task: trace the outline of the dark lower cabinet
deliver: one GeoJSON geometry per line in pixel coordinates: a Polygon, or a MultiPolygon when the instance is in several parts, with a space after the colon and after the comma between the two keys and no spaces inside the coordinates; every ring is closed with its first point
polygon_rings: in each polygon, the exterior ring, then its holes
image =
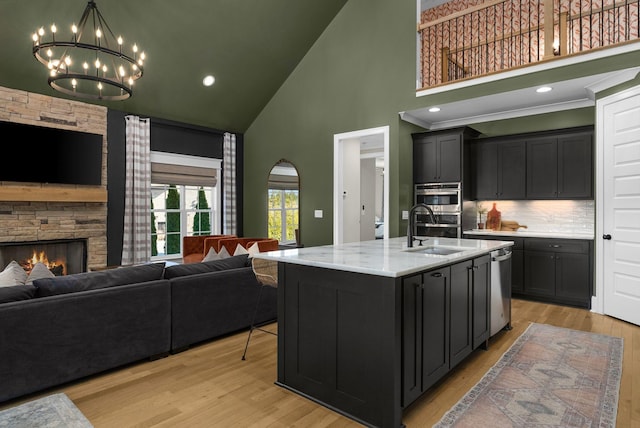
{"type": "Polygon", "coordinates": [[[547,302],[590,308],[593,289],[593,241],[578,239],[533,238],[522,238],[507,236],[465,234],[463,238],[472,239],[497,240],[513,241],[512,254],[512,297],[527,298],[547,302]]]}
{"type": "Polygon", "coordinates": [[[591,241],[583,240],[569,240],[532,238],[526,240],[524,255],[525,271],[523,296],[540,297],[551,302],[590,308],[592,292],[592,260],[593,254],[591,241]]]}
{"type": "Polygon", "coordinates": [[[515,244],[512,251],[512,284],[511,288],[513,293],[519,293],[523,292],[524,288],[524,249],[517,249],[515,244]]]}
{"type": "Polygon", "coordinates": [[[403,278],[403,395],[402,400],[403,406],[407,406],[433,385],[478,347],[486,344],[490,334],[490,257],[487,255],[439,269],[403,278]]]}

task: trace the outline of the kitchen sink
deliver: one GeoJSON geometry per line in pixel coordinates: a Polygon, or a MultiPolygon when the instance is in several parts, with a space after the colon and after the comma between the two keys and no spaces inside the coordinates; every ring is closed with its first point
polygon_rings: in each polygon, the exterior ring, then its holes
{"type": "Polygon", "coordinates": [[[416,252],[425,254],[444,255],[449,255],[465,251],[465,249],[461,248],[456,248],[437,246],[417,246],[409,248],[404,251],[412,252],[416,252]]]}

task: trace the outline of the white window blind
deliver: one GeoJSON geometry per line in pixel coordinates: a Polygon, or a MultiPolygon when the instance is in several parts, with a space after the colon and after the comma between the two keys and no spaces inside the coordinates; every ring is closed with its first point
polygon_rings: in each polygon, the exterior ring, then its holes
{"type": "Polygon", "coordinates": [[[220,168],[220,160],[161,152],[151,152],[151,183],[200,186],[207,186],[214,187],[217,183],[217,172],[220,168]]]}

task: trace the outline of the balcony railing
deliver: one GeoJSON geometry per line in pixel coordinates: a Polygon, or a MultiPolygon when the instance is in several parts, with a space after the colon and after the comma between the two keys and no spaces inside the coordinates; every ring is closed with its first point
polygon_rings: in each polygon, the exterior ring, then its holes
{"type": "Polygon", "coordinates": [[[455,81],[507,70],[555,58],[640,40],[639,12],[640,0],[532,0],[491,0],[479,5],[464,7],[473,0],[459,0],[422,12],[422,22],[418,27],[421,43],[421,84],[419,90],[455,81]],[[452,11],[457,6],[465,10],[452,11]]]}

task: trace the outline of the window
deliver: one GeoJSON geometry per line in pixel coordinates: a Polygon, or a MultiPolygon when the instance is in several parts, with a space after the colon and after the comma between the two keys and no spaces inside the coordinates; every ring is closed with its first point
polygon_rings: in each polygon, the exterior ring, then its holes
{"type": "Polygon", "coordinates": [[[152,166],[151,191],[151,223],[152,259],[164,259],[181,257],[182,251],[182,241],[184,236],[219,234],[221,229],[220,196],[217,185],[217,178],[220,168],[220,160],[157,152],[152,152],[151,157],[152,166]]]}
{"type": "Polygon", "coordinates": [[[268,216],[268,229],[269,237],[277,239],[283,244],[296,242],[295,231],[298,227],[299,190],[283,189],[275,189],[271,188],[268,192],[268,207],[269,211],[268,216]]]}

